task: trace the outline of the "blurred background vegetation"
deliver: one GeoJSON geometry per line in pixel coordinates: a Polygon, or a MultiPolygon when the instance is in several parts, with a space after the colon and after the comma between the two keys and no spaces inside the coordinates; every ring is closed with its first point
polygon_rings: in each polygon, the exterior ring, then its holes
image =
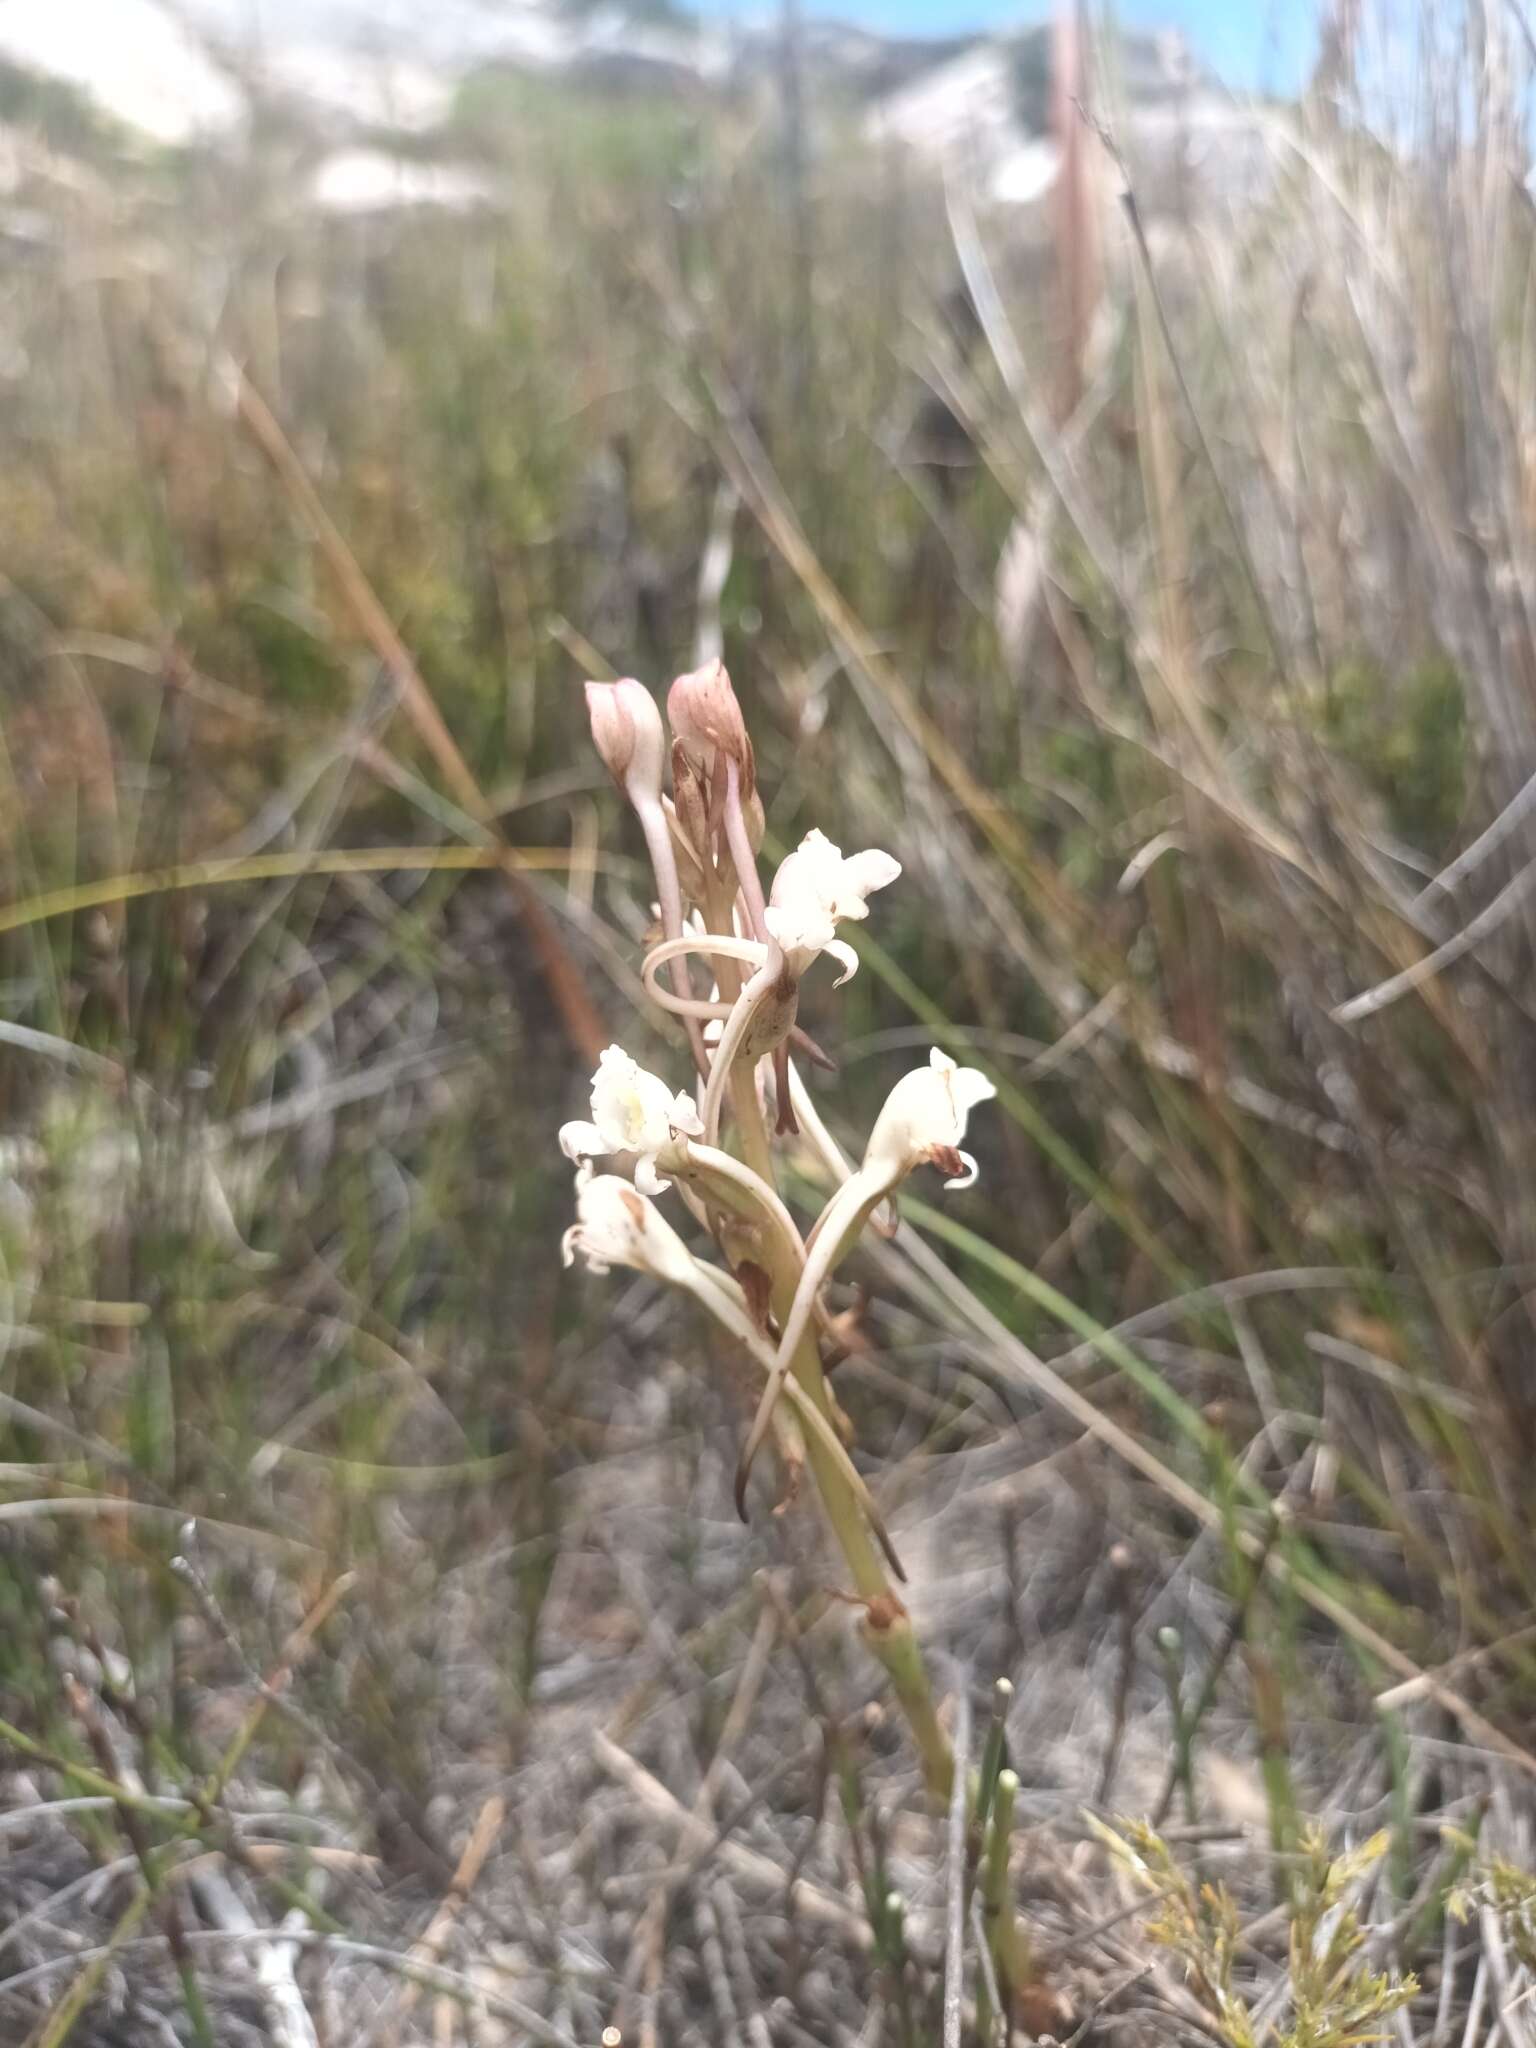
{"type": "Polygon", "coordinates": [[[889,1083],[937,1040],[998,1081],[975,1190],[911,1210],[906,1251],[861,1271],[866,1335],[837,1378],[949,1692],[1005,1677],[1042,2002],[1021,2028],[1156,2040],[1360,2037],[1286,1949],[1286,1897],[1358,1916],[1367,1962],[1422,1986],[1383,2025],[1412,2041],[1529,2041],[1536,1704],[1536,981],[1536,437],[1528,21],[1518,5],[1446,3],[1432,19],[1340,5],[1297,102],[1233,104],[1197,73],[1146,86],[1156,51],[1096,20],[946,53],[1009,80],[1051,174],[1026,204],[911,140],[909,94],[940,69],[902,45],[840,57],[795,19],[720,79],[596,60],[557,75],[479,64],[427,126],[334,125],[226,47],[206,46],[244,112],[220,138],[156,144],[21,64],[0,69],[6,161],[0,313],[0,1714],[0,2040],[562,2040],[938,2043],[943,1842],[838,1606],[809,1621],[830,1569],[806,1506],[735,1522],[728,1483],[751,1389],[652,1289],[560,1273],[570,1174],[553,1141],[610,1037],[680,1078],[680,1044],[631,1022],[649,905],[640,847],[586,740],[583,676],[670,676],[721,650],[755,734],[771,851],[818,825],[843,846],[886,846],[906,870],[858,936],[863,972],[805,1020],[842,1068],[825,1106],[853,1150],[889,1083]],[[1168,1814],[1182,1825],[1138,1854],[1172,1920],[1149,1946],[1084,1811],[1168,1814]],[[1245,1932],[1230,1944],[1163,1854],[1231,1887],[1245,1932]],[[1331,1874],[1303,1819],[1388,1854],[1331,1874]]]}

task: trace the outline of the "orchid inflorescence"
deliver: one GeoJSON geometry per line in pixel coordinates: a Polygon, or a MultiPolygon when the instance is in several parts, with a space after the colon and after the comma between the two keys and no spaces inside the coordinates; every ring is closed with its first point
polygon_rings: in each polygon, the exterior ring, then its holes
{"type": "MultiPolygon", "coordinates": [[[[635,679],[585,685],[596,749],[639,819],[654,875],[662,936],[644,956],[643,985],[660,1008],[684,1021],[694,1068],[691,1086],[678,1089],[611,1045],[591,1080],[591,1118],[563,1126],[559,1143],[577,1167],[577,1219],[563,1237],[567,1265],[579,1254],[593,1272],[630,1266],[690,1294],[745,1350],[765,1380],[737,1473],[739,1508],[759,1445],[772,1432],[794,1489],[808,1464],[870,1620],[887,1637],[904,1612],[869,1541],[871,1532],[899,1578],[902,1574],[865,1483],[847,1453],[848,1423],[827,1387],[820,1338],[838,1333],[822,1291],[869,1224],[884,1228],[899,1186],[919,1165],[936,1164],[952,1188],[970,1185],[977,1165],[961,1148],[970,1111],[995,1092],[982,1072],[957,1066],[940,1047],[894,1086],[876,1120],[859,1165],[851,1171],[819,1118],[795,1058],[832,1065],[798,1025],[800,985],[825,954],[839,966],[836,987],[855,973],[859,960],[837,927],[867,918],[870,897],[899,878],[899,862],[875,848],[846,855],[816,829],[780,862],[765,896],[757,865],[765,829],[752,745],[728,674],[718,660],[673,682],[667,703],[672,745],[655,698],[635,679]],[[776,1188],[772,1139],[802,1135],[838,1185],[804,1236],[776,1188]],[[721,1251],[723,1263],[698,1257],[657,1206],[669,1188],[721,1251]],[[713,987],[700,995],[694,968],[706,970],[713,987]],[[662,790],[669,751],[672,793],[662,790]]],[[[926,1703],[926,1685],[903,1653],[885,1658],[912,1713],[926,1703]]]]}

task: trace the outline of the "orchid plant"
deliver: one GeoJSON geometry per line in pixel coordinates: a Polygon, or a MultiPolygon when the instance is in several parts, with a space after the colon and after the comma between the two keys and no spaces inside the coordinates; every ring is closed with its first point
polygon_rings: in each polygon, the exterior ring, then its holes
{"type": "Polygon", "coordinates": [[[847,854],[814,829],[781,861],[765,895],[758,865],[764,830],[752,745],[728,673],[718,660],[673,682],[666,702],[672,742],[654,696],[634,679],[585,686],[596,750],[638,817],[654,874],[662,935],[644,957],[644,986],[659,1008],[683,1020],[694,1073],[684,1088],[644,1069],[618,1045],[605,1050],[591,1084],[590,1118],[563,1126],[559,1143],[576,1166],[576,1220],[564,1235],[563,1256],[601,1274],[616,1265],[637,1269],[690,1296],[760,1372],[763,1390],[737,1468],[737,1505],[745,1516],[754,1459],[771,1436],[792,1498],[808,1471],[851,1579],[864,1637],[883,1664],[914,1733],[931,1793],[948,1797],[953,1763],[898,1585],[905,1576],[867,1484],[850,1455],[851,1428],[829,1385],[822,1347],[844,1332],[825,1301],[826,1285],[869,1227],[890,1230],[893,1199],[911,1172],[933,1164],[953,1187],[974,1181],[977,1165],[961,1148],[970,1112],[995,1092],[982,1072],[959,1067],[940,1049],[895,1085],[874,1124],[860,1164],[851,1171],[817,1113],[796,1061],[832,1065],[798,1025],[800,985],[828,955],[845,983],[859,963],[837,927],[867,918],[870,898],[899,879],[900,863],[878,848],[847,854]],[[774,1142],[796,1136],[811,1145],[836,1185],[804,1235],[777,1189],[774,1142]],[[669,1192],[694,1227],[686,1240],[659,1206],[669,1192]],[[719,1257],[700,1256],[692,1244],[708,1240],[719,1257]],[[695,987],[696,970],[710,976],[708,995],[695,987]]]}

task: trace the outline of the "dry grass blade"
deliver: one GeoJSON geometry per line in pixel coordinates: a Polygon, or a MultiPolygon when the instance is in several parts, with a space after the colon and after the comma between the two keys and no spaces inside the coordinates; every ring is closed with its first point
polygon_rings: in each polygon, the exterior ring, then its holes
{"type": "MultiPolygon", "coordinates": [[[[22,2042],[22,2048],[65,2048],[96,1992],[114,1957],[132,1940],[151,1907],[151,1893],[142,1883],[117,1921],[109,1941],[84,1960],[75,1979],[60,1998],[52,2013],[22,2042]]],[[[0,1989],[13,1990],[23,1972],[0,1989]]]]}
{"type": "MultiPolygon", "coordinates": [[[[483,1805],[456,1866],[447,1894],[440,1902],[423,1934],[412,1945],[405,1960],[410,1967],[439,1961],[466,1900],[493,1851],[506,1818],[506,1801],[495,1793],[483,1805]]],[[[420,1978],[410,1978],[401,1986],[396,2002],[385,2001],[369,2038],[374,2040],[390,2025],[410,2015],[424,1987],[420,1978]]]]}
{"type": "Polygon", "coordinates": [[[943,2048],[961,2048],[964,2007],[964,1964],[967,1882],[966,1846],[969,1797],[970,1705],[968,1689],[963,1685],[957,1690],[952,1740],[955,1759],[955,1779],[948,1816],[945,1877],[946,1895],[945,1919],[946,1937],[942,2016],[943,2048]]]}
{"type": "Polygon", "coordinates": [[[189,862],[171,868],[116,875],[47,892],[0,908],[0,933],[109,905],[180,891],[194,891],[281,878],[403,873],[474,872],[503,868],[509,860],[533,872],[566,869],[572,856],[563,848],[492,849],[460,846],[402,847],[318,849],[189,862]]]}
{"type": "Polygon", "coordinates": [[[502,838],[498,820],[442,718],[428,686],[315,489],[277,419],[238,364],[227,358],[222,366],[243,422],[272,464],[284,488],[323,553],[360,631],[401,691],[405,709],[455,797],[491,840],[495,861],[516,904],[573,1047],[583,1059],[594,1064],[609,1038],[579,971],[545,908],[502,838]]]}
{"type": "Polygon", "coordinates": [[[1536,880],[1536,863],[1525,866],[1503,886],[1489,904],[1454,935],[1394,976],[1338,1005],[1331,1014],[1338,1023],[1353,1023],[1382,1011],[1406,995],[1425,987],[1448,967],[1474,950],[1524,907],[1536,880]]]}
{"type": "Polygon", "coordinates": [[[629,1790],[654,1815],[674,1826],[683,1842],[700,1849],[706,1846],[740,1877],[777,1900],[786,1898],[793,1909],[837,1932],[861,1950],[872,1947],[873,1937],[867,1919],[802,1875],[787,1883],[785,1869],[768,1857],[735,1841],[717,1841],[714,1830],[693,1815],[649,1772],[598,1730],[592,1736],[593,1753],[600,1767],[629,1790]]]}

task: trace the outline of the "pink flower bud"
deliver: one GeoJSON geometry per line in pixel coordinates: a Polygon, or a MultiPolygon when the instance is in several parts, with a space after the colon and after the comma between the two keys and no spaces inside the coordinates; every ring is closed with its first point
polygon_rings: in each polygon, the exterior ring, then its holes
{"type": "Polygon", "coordinates": [[[668,715],[674,734],[692,763],[707,773],[712,770],[717,750],[736,763],[744,800],[755,786],[753,751],[736,695],[724,665],[717,659],[697,670],[676,677],[668,694],[668,715]]]}
{"type": "Polygon", "coordinates": [[[650,692],[634,678],[611,683],[588,681],[585,686],[592,737],[598,753],[619,787],[635,802],[654,801],[660,796],[666,750],[666,741],[661,714],[650,692]]]}

